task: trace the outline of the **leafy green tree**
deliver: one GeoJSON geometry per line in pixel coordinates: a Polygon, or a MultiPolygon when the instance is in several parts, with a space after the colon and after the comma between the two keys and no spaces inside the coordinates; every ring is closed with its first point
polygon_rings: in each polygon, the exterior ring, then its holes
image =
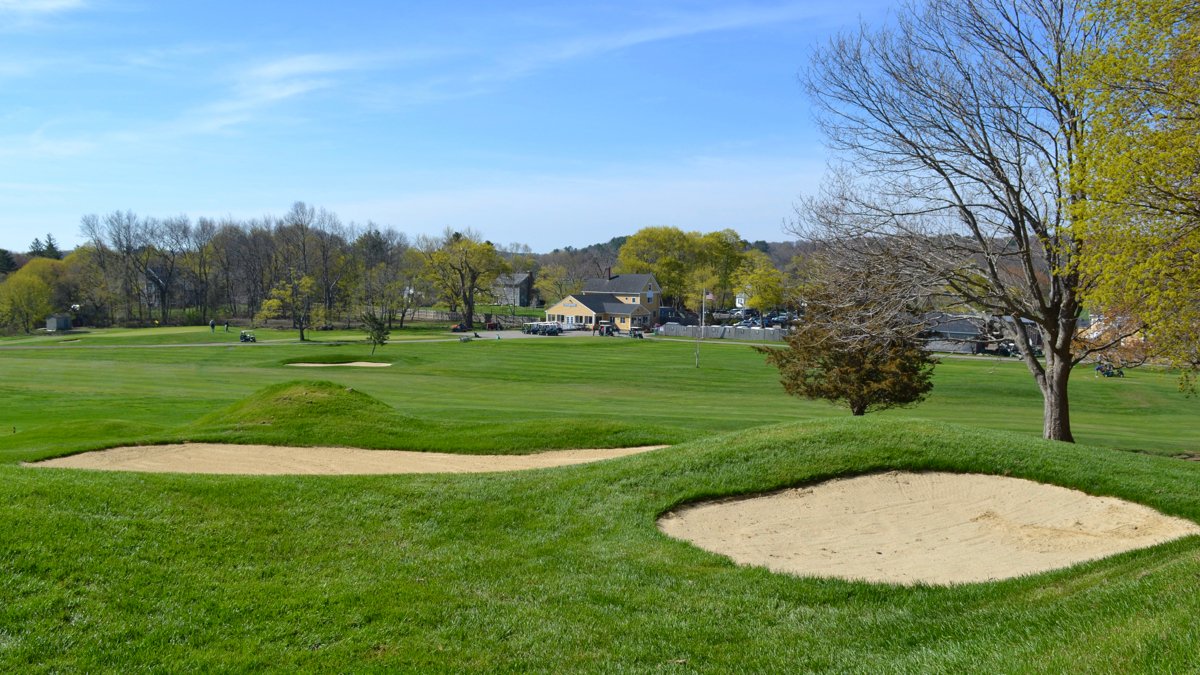
{"type": "Polygon", "coordinates": [[[699,235],[692,233],[695,238],[695,258],[692,264],[694,272],[688,296],[688,306],[697,309],[702,305],[701,295],[707,291],[712,293],[715,304],[719,307],[729,306],[736,291],[735,279],[746,261],[746,242],[732,228],[699,235]]]}
{"type": "Polygon", "coordinates": [[[290,317],[293,326],[299,330],[299,340],[306,341],[306,331],[312,327],[315,319],[323,319],[325,315],[316,308],[320,298],[319,284],[313,276],[292,276],[272,288],[267,298],[261,303],[259,311],[256,315],[256,320],[261,321],[286,317],[290,317]]]}
{"type": "Polygon", "coordinates": [[[0,314],[11,327],[29,334],[37,323],[45,319],[54,310],[51,302],[52,290],[45,282],[35,276],[14,274],[0,284],[0,314]]]}
{"type": "Polygon", "coordinates": [[[625,273],[653,273],[661,288],[663,295],[677,306],[685,302],[691,286],[689,282],[695,271],[699,234],[689,233],[675,227],[661,226],[644,228],[629,237],[621,247],[618,257],[618,269],[625,273]]]}
{"type": "Polygon", "coordinates": [[[453,307],[462,306],[463,322],[468,330],[474,327],[474,312],[477,301],[490,296],[493,284],[499,275],[510,272],[511,266],[491,242],[481,240],[478,234],[470,230],[462,232],[447,230],[440,238],[422,238],[418,244],[425,261],[424,276],[453,307]]]}
{"type": "Polygon", "coordinates": [[[1179,365],[1200,367],[1200,350],[1195,337],[1200,329],[1200,264],[1196,264],[1200,243],[1200,131],[1200,5],[1192,0],[1092,0],[1087,3],[1091,28],[1103,38],[1075,63],[1081,89],[1085,90],[1091,121],[1081,152],[1087,171],[1075,175],[1075,191],[1091,197],[1077,205],[1076,216],[1086,244],[1079,268],[1097,282],[1088,299],[1109,320],[1128,315],[1147,327],[1144,334],[1179,365]]]}
{"type": "Polygon", "coordinates": [[[578,292],[582,289],[584,280],[573,275],[565,265],[559,264],[550,264],[541,268],[538,272],[534,285],[542,300],[549,305],[557,302],[567,296],[578,292]]]}
{"type": "Polygon", "coordinates": [[[745,254],[745,260],[736,278],[736,286],[738,290],[747,294],[747,306],[758,310],[763,313],[770,309],[784,305],[784,274],[773,264],[768,255],[757,249],[753,249],[745,254]]]}
{"type": "Polygon", "coordinates": [[[75,314],[79,323],[90,325],[104,325],[112,323],[114,309],[119,300],[119,287],[113,277],[107,273],[104,267],[105,257],[91,244],[86,244],[76,248],[62,260],[66,268],[65,281],[70,293],[69,304],[80,306],[75,314]]]}
{"type": "Polygon", "coordinates": [[[63,282],[66,271],[65,265],[61,261],[38,257],[10,275],[0,285],[0,313],[12,328],[28,333],[55,310],[66,302],[64,298],[65,290],[63,282]]]}

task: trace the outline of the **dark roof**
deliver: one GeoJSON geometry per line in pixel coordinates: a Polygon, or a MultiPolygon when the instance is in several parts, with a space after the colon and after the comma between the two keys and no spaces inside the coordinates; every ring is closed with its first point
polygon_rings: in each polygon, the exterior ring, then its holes
{"type": "Polygon", "coordinates": [[[641,309],[643,313],[650,313],[639,304],[616,302],[604,302],[604,312],[611,315],[633,315],[637,310],[641,309]]]}
{"type": "Polygon", "coordinates": [[[986,339],[986,320],[981,318],[968,315],[954,315],[942,313],[928,313],[924,318],[926,329],[929,333],[945,337],[964,339],[986,339]]]}
{"type": "Polygon", "coordinates": [[[529,279],[530,275],[527,271],[523,273],[504,274],[497,276],[495,284],[502,286],[517,286],[523,284],[529,279]]]}
{"type": "Polygon", "coordinates": [[[622,274],[603,279],[590,279],[585,282],[583,292],[587,294],[600,293],[617,293],[624,294],[639,293],[648,285],[656,283],[652,274],[622,274]]]}
{"type": "Polygon", "coordinates": [[[604,293],[596,294],[575,294],[568,297],[574,300],[579,304],[596,313],[606,313],[605,304],[616,301],[615,295],[604,293]]]}

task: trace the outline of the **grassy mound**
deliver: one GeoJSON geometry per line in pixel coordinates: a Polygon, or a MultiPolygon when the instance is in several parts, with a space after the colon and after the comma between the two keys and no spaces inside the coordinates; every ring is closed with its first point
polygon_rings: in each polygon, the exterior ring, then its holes
{"type": "Polygon", "coordinates": [[[362,392],[333,382],[304,380],[286,382],[266,388],[226,408],[200,418],[180,432],[184,440],[247,444],[318,446],[327,445],[376,449],[397,449],[460,452],[476,454],[519,454],[543,450],[591,447],[623,447],[674,443],[695,436],[684,429],[644,429],[639,425],[612,420],[573,420],[555,432],[544,422],[507,422],[500,420],[462,424],[407,415],[362,392]]]}
{"type": "Polygon", "coordinates": [[[385,432],[410,422],[387,405],[366,394],[345,386],[325,381],[293,381],[270,386],[226,408],[202,417],[190,426],[186,433],[197,440],[278,445],[344,445],[352,438],[366,447],[387,447],[385,432]]]}

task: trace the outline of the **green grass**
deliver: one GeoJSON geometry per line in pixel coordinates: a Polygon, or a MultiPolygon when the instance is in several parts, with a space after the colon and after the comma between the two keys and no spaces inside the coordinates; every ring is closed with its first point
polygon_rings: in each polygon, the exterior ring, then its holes
{"type": "Polygon", "coordinates": [[[947,359],[936,371],[934,395],[920,407],[856,419],[826,404],[788,399],[761,356],[742,346],[706,345],[699,370],[690,344],[593,338],[388,344],[370,358],[367,344],[274,344],[171,347],[166,328],[88,346],[9,342],[0,355],[0,671],[339,671],[586,670],[950,672],[959,671],[1194,671],[1200,651],[1200,537],[1001,584],[910,588],[799,578],[743,567],[657,533],[656,516],[680,504],[889,469],[963,471],[1013,475],[1137,501],[1174,515],[1200,520],[1200,463],[1155,456],[1197,451],[1196,400],[1180,397],[1171,374],[1137,370],[1121,381],[1076,373],[1071,398],[1079,446],[1039,441],[1041,401],[1030,377],[1016,361],[947,359]],[[507,474],[349,477],[219,477],[28,469],[16,463],[96,447],[183,439],[513,452],[559,447],[681,442],[664,451],[585,466],[507,474]],[[391,362],[390,368],[299,371],[283,364],[303,360],[391,362]]]}
{"type": "MultiPolygon", "coordinates": [[[[212,345],[204,348],[174,346],[155,341],[159,336],[142,331],[123,341],[114,337],[104,348],[73,345],[45,349],[0,348],[0,394],[6,402],[0,418],[0,457],[21,460],[129,442],[179,440],[199,418],[246,399],[265,387],[299,379],[319,379],[351,387],[378,400],[406,418],[429,422],[428,433],[404,433],[395,437],[415,449],[447,449],[446,426],[480,452],[491,443],[482,432],[493,435],[498,451],[558,448],[587,440],[595,429],[599,445],[612,445],[603,432],[626,428],[668,442],[792,420],[847,416],[847,410],[784,396],[774,370],[746,345],[704,345],[700,369],[694,368],[693,345],[671,342],[578,338],[388,344],[371,356],[369,345],[328,342],[212,345]],[[290,361],[390,361],[391,368],[301,370],[283,366],[290,361]]],[[[1147,370],[1132,371],[1125,379],[1097,378],[1081,367],[1072,384],[1072,417],[1079,442],[1163,454],[1200,453],[1200,443],[1190,422],[1200,409],[1200,400],[1179,395],[1173,375],[1147,370]]],[[[1023,364],[1011,359],[946,359],[937,369],[932,397],[916,409],[879,413],[884,417],[909,416],[1040,435],[1041,399],[1023,364]]],[[[295,434],[290,442],[314,444],[295,434]]],[[[370,448],[387,443],[362,441],[370,448]]],[[[170,337],[178,329],[159,329],[170,337]]]]}
{"type": "Polygon", "coordinates": [[[1199,609],[1200,537],[1056,572],[994,584],[907,588],[792,577],[744,567],[658,534],[655,517],[682,503],[885,469],[972,471],[1020,476],[1135,500],[1172,514],[1200,520],[1200,464],[909,420],[839,420],[772,427],[708,438],[649,455],[566,469],[477,476],[315,477],[254,478],[113,474],[0,467],[4,602],[0,607],[0,667],[9,671],[165,669],[170,670],[678,670],[766,672],[830,669],[868,672],[987,671],[1183,671],[1194,667],[1200,633],[1194,618],[1199,609]]]}

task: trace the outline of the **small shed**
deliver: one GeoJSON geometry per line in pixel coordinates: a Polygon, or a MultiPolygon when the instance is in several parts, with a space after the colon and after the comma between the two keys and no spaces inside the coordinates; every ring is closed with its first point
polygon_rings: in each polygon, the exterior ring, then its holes
{"type": "Polygon", "coordinates": [[[72,328],[71,316],[63,314],[55,314],[47,318],[46,323],[46,330],[49,332],[70,331],[72,328]]]}

